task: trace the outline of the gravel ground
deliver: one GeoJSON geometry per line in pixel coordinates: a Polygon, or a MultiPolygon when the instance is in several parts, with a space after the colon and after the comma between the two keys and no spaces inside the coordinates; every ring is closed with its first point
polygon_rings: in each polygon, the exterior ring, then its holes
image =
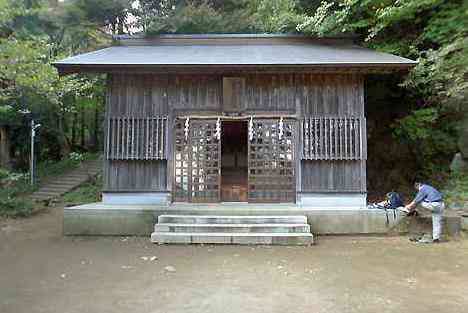
{"type": "Polygon", "coordinates": [[[62,209],[54,208],[27,219],[19,220],[0,220],[0,313],[40,312],[55,313],[104,313],[135,312],[156,313],[199,312],[203,313],[260,312],[347,312],[425,312],[468,312],[468,240],[462,238],[437,245],[419,245],[410,243],[406,237],[319,237],[317,245],[308,247],[198,245],[152,245],[146,237],[65,237],[61,235],[62,209]]]}

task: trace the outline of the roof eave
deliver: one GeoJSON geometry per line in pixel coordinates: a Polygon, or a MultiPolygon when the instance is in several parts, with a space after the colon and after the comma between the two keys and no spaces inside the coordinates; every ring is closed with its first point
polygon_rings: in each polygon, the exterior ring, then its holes
{"type": "Polygon", "coordinates": [[[297,72],[301,73],[310,72],[337,72],[384,73],[396,71],[407,71],[419,63],[415,61],[411,63],[338,63],[316,64],[218,64],[214,65],[200,64],[163,65],[155,64],[79,64],[63,63],[57,62],[52,64],[58,69],[60,75],[64,75],[83,72],[90,73],[113,73],[117,72],[140,73],[171,73],[194,72],[207,73],[242,72],[297,72]]]}

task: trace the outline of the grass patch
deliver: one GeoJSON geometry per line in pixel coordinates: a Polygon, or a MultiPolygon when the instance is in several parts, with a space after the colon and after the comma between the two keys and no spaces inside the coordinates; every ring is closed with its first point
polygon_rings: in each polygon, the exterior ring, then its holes
{"type": "Polygon", "coordinates": [[[85,183],[80,186],[76,189],[63,195],[63,201],[66,206],[78,205],[87,203],[98,202],[101,200],[102,182],[102,177],[99,175],[95,180],[85,183]]]}
{"type": "MultiPolygon", "coordinates": [[[[13,218],[20,217],[25,217],[32,214],[34,207],[33,202],[24,195],[32,192],[34,188],[29,183],[29,175],[25,174],[13,173],[8,173],[3,174],[0,180],[0,216],[13,218]]],[[[2,172],[6,172],[4,169],[2,172]]]]}
{"type": "Polygon", "coordinates": [[[7,197],[0,197],[0,217],[16,218],[21,217],[26,217],[30,216],[33,212],[34,206],[33,202],[28,199],[24,198],[12,197],[13,198],[7,197]]]}

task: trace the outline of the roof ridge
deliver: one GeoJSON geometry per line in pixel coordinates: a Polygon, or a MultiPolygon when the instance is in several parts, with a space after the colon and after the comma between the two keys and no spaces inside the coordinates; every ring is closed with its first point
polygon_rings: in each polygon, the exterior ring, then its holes
{"type": "Polygon", "coordinates": [[[353,44],[357,38],[356,36],[347,35],[322,37],[310,36],[302,34],[163,34],[151,36],[147,36],[144,34],[137,34],[133,35],[120,35],[114,36],[114,45],[125,46],[180,45],[249,45],[253,44],[260,45],[264,44],[268,45],[289,44],[308,44],[312,43],[335,44],[353,44]]]}
{"type": "Polygon", "coordinates": [[[226,39],[224,38],[232,39],[236,38],[241,39],[275,38],[293,38],[316,39],[357,39],[359,36],[355,34],[347,33],[349,34],[341,34],[322,36],[315,36],[298,33],[211,33],[189,34],[180,34],[168,33],[151,35],[139,32],[141,33],[113,35],[113,40],[149,39],[159,38],[170,39],[226,39]]]}

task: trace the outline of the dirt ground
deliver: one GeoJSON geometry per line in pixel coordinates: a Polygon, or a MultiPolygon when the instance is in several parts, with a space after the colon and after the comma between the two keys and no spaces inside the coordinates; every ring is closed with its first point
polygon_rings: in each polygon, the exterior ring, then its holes
{"type": "Polygon", "coordinates": [[[55,313],[95,313],[143,312],[148,313],[199,312],[203,313],[260,312],[414,312],[468,312],[468,239],[458,239],[436,245],[417,245],[409,242],[406,237],[319,237],[317,245],[310,247],[187,245],[152,245],[147,238],[103,237],[62,237],[61,210],[57,207],[24,220],[0,220],[0,313],[40,312],[55,313]]]}

